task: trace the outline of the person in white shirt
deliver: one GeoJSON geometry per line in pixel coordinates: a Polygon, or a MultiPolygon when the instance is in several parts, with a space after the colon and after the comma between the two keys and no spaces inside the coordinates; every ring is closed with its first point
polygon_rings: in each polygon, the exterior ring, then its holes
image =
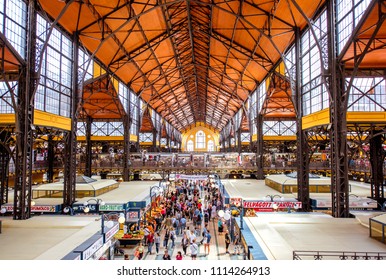
{"type": "Polygon", "coordinates": [[[217,211],[216,213],[217,208],[216,205],[212,205],[211,216],[212,220],[213,219],[217,218],[217,211]]]}
{"type": "Polygon", "coordinates": [[[190,243],[190,248],[191,256],[192,260],[196,260],[198,252],[198,244],[197,246],[196,241],[195,238],[191,244],[190,243]]]}
{"type": "Polygon", "coordinates": [[[240,242],[241,244],[240,237],[240,236],[238,232],[236,230],[235,234],[234,239],[233,245],[234,243],[234,254],[235,256],[237,252],[237,255],[240,255],[241,251],[241,247],[240,242]]]}
{"type": "Polygon", "coordinates": [[[194,232],[194,230],[192,230],[191,229],[190,234],[188,237],[190,238],[190,242],[192,243],[193,241],[194,243],[197,237],[194,232]]]}

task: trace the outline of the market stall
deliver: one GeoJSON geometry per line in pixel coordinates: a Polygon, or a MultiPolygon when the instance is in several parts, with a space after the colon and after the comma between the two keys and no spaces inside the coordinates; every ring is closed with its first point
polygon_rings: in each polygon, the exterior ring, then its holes
{"type": "Polygon", "coordinates": [[[126,219],[124,227],[119,230],[115,235],[114,237],[119,241],[120,245],[125,247],[128,245],[135,245],[142,241],[144,237],[144,231],[140,229],[140,225],[141,209],[139,208],[129,208],[126,212],[126,219]]]}

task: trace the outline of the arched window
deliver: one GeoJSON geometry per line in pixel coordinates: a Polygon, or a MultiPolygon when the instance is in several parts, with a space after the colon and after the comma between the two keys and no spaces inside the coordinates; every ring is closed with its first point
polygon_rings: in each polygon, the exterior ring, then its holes
{"type": "Polygon", "coordinates": [[[208,152],[213,152],[214,150],[214,141],[213,140],[209,140],[208,143],[208,152]]]}
{"type": "Polygon", "coordinates": [[[192,140],[189,140],[187,143],[187,151],[194,151],[194,144],[192,140]]]}
{"type": "Polygon", "coordinates": [[[201,130],[196,133],[196,149],[205,149],[205,133],[201,130]]]}

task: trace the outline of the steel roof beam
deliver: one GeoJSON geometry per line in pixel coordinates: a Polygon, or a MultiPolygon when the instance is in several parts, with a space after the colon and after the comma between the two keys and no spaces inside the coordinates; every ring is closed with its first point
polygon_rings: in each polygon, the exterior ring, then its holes
{"type": "MultiPolygon", "coordinates": [[[[224,66],[223,73],[226,73],[227,67],[229,67],[228,62],[232,47],[236,33],[236,27],[239,21],[239,17],[236,17],[236,19],[233,25],[232,36],[232,37],[230,40],[230,45],[229,45],[227,54],[224,63],[223,61],[224,66]]],[[[244,0],[241,0],[239,4],[239,8],[238,13],[241,15],[243,3],[244,3],[244,0]]],[[[220,90],[221,89],[219,89],[217,93],[217,97],[216,102],[217,104],[219,100],[220,90]]],[[[221,82],[223,85],[224,79],[224,75],[222,75],[221,78],[221,82]]],[[[219,124],[221,119],[218,119],[215,127],[218,127],[218,123],[219,124]]],[[[213,111],[212,118],[214,118],[214,113],[213,111]]],[[[241,75],[240,77],[240,81],[242,79],[241,75]]]]}
{"type": "MultiPolygon", "coordinates": [[[[183,53],[183,50],[181,50],[180,46],[176,44],[177,42],[177,38],[173,38],[171,37],[172,42],[173,50],[175,56],[175,60],[178,66],[179,71],[181,75],[180,76],[181,79],[187,93],[189,92],[188,83],[187,79],[185,77],[185,72],[183,67],[182,66],[181,57],[181,53],[183,53]]],[[[163,16],[166,23],[168,32],[171,28],[175,28],[175,25],[171,22],[173,17],[172,18],[173,14],[169,14],[169,10],[173,7],[168,7],[163,8],[163,16]]],[[[183,42],[188,46],[188,41],[192,44],[191,40],[191,33],[189,33],[189,40],[184,40],[181,38],[178,39],[183,42]]],[[[186,94],[189,100],[190,105],[191,103],[190,98],[190,94],[186,94]]],[[[188,55],[186,55],[187,60],[189,61],[188,55]]],[[[191,50],[194,46],[192,45],[190,47],[191,50]]],[[[194,57],[192,57],[192,62],[194,59],[194,57]]],[[[193,108],[191,108],[192,112],[193,114],[193,108]]],[[[189,21],[188,24],[188,30],[189,28],[189,21]]],[[[187,8],[187,12],[189,13],[189,11],[187,8]]],[[[184,8],[183,11],[185,11],[184,8]]]]}
{"type": "MultiPolygon", "coordinates": [[[[142,26],[138,19],[137,20],[137,24],[139,27],[142,35],[148,46],[148,48],[157,62],[160,72],[163,72],[163,69],[153,49],[150,44],[150,43],[142,26]]],[[[134,63],[139,71],[141,72],[142,76],[144,76],[149,83],[151,83],[150,79],[149,78],[140,68],[137,62],[135,60],[134,63]]],[[[166,79],[167,83],[174,95],[173,88],[164,73],[165,81],[166,79]]],[[[152,85],[153,88],[157,93],[159,96],[159,92],[154,88],[154,85],[152,85]]],[[[153,97],[150,97],[150,99],[148,103],[151,103],[153,97]]],[[[176,120],[181,124],[181,123],[179,119],[176,120]]],[[[162,96],[161,98],[160,96],[161,100],[163,100],[162,96]]],[[[178,99],[177,102],[179,103],[178,99]]]]}

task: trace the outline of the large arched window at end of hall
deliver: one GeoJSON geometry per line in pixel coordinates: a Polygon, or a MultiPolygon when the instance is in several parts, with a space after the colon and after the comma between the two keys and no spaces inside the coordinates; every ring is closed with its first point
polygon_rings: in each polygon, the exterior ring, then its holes
{"type": "Polygon", "coordinates": [[[208,152],[213,152],[214,150],[214,141],[213,140],[209,140],[208,143],[208,152]]]}
{"type": "Polygon", "coordinates": [[[187,143],[187,151],[192,152],[190,151],[194,151],[194,144],[192,140],[189,140],[187,143]]]}
{"type": "Polygon", "coordinates": [[[205,149],[205,133],[201,130],[196,133],[196,149],[205,149]]]}

